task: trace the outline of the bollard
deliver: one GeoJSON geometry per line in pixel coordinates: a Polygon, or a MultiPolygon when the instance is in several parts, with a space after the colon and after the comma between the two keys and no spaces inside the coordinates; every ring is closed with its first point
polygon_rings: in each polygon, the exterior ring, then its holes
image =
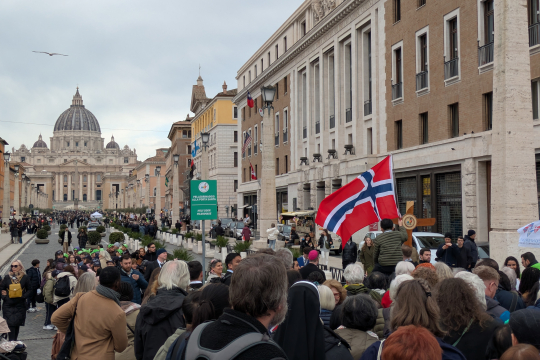
{"type": "Polygon", "coordinates": [[[192,240],[193,239],[189,238],[187,244],[188,251],[189,250],[193,250],[193,245],[192,240]]]}
{"type": "Polygon", "coordinates": [[[205,254],[207,258],[213,258],[214,256],[213,252],[211,251],[210,244],[208,243],[206,244],[204,245],[206,245],[205,254]]]}
{"type": "Polygon", "coordinates": [[[244,259],[247,257],[247,252],[240,252],[241,258],[244,259]]]}

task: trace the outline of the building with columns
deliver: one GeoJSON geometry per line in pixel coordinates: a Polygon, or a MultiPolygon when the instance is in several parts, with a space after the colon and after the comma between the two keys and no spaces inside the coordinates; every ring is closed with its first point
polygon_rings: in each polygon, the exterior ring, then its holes
{"type": "Polygon", "coordinates": [[[13,149],[11,162],[20,163],[26,168],[26,174],[30,179],[35,188],[49,195],[44,207],[62,210],[74,207],[77,201],[79,209],[93,209],[109,205],[105,200],[111,192],[121,190],[131,172],[138,163],[135,149],[131,150],[127,145],[122,148],[115,142],[113,135],[106,145],[97,119],[84,105],[78,87],[70,107],[61,114],[55,124],[53,134],[49,141],[50,149],[41,134],[30,149],[23,144],[18,150],[13,149]]]}

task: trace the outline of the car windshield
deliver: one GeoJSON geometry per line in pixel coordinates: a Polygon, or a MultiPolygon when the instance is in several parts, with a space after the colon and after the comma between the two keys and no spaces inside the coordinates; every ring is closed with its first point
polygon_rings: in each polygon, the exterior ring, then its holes
{"type": "Polygon", "coordinates": [[[237,227],[239,229],[243,228],[244,227],[244,223],[242,222],[237,222],[236,228],[237,227]]]}
{"type": "Polygon", "coordinates": [[[478,254],[479,258],[489,258],[489,247],[487,246],[478,246],[478,254]]]}
{"type": "Polygon", "coordinates": [[[444,244],[444,237],[442,236],[416,236],[417,239],[421,248],[430,248],[435,249],[439,247],[440,245],[444,244]]]}

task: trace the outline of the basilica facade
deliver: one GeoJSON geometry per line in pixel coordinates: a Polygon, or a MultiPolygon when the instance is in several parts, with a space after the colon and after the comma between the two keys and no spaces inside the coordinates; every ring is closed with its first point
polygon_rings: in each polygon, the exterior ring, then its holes
{"type": "Polygon", "coordinates": [[[48,145],[40,133],[38,140],[29,148],[23,144],[17,150],[13,147],[12,162],[18,163],[24,167],[33,189],[38,189],[48,195],[48,207],[60,210],[73,208],[77,202],[79,209],[111,208],[112,196],[120,196],[132,171],[138,165],[136,150],[126,145],[122,148],[115,142],[113,135],[107,144],[102,136],[100,124],[95,116],[84,105],[78,87],[70,107],[61,114],[55,124],[53,133],[48,145]]]}

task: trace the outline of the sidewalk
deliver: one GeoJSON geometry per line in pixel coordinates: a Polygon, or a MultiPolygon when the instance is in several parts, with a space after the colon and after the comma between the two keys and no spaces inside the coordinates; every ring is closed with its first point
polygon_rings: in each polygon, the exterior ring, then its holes
{"type": "MultiPolygon", "coordinates": [[[[16,254],[31,241],[33,241],[35,234],[23,234],[22,238],[23,242],[22,244],[11,244],[11,238],[10,234],[0,234],[0,269],[4,270],[3,269],[7,263],[11,260],[12,257],[16,254]]],[[[0,274],[3,274],[3,271],[0,270],[0,274]]]]}

